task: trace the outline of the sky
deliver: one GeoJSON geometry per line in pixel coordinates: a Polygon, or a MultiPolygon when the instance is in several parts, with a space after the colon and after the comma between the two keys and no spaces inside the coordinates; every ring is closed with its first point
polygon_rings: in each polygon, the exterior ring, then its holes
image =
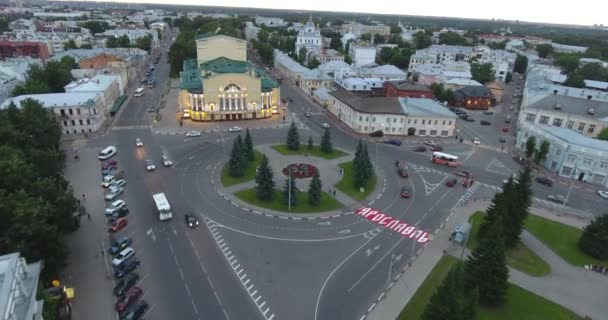
{"type": "Polygon", "coordinates": [[[386,0],[377,2],[368,0],[290,0],[192,0],[128,0],[128,2],[176,4],[181,5],[199,5],[280,9],[350,12],[414,15],[429,16],[439,16],[469,18],[518,20],[522,21],[585,25],[602,24],[608,27],[608,1],[604,0],[551,1],[547,0],[508,0],[504,1],[480,0],[386,0]]]}

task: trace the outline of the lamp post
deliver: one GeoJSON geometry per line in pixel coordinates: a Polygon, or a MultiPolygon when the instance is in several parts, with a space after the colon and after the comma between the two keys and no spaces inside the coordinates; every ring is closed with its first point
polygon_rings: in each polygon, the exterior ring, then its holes
{"type": "Polygon", "coordinates": [[[288,212],[291,212],[291,178],[292,174],[290,169],[288,176],[288,212]]]}
{"type": "Polygon", "coordinates": [[[564,208],[568,201],[576,179],[577,172],[577,168],[578,166],[576,162],[575,164],[572,173],[575,175],[573,176],[575,177],[571,178],[571,182],[565,199],[563,203],[562,204],[562,208],[564,208]]]}
{"type": "Polygon", "coordinates": [[[380,130],[383,134],[381,138],[380,139],[376,141],[376,145],[374,159],[377,164],[377,157],[379,142],[381,142],[384,137],[384,128],[386,125],[385,123],[381,123],[381,130],[380,130]]]}

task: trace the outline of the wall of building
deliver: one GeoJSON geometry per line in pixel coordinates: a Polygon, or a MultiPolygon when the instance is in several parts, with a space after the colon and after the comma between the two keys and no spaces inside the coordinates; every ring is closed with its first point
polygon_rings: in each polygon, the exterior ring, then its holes
{"type": "Polygon", "coordinates": [[[539,125],[548,125],[567,128],[589,137],[595,137],[606,127],[606,123],[602,122],[597,119],[580,115],[561,112],[558,111],[526,108],[519,113],[518,123],[520,124],[524,122],[529,123],[533,123],[539,125]]]}
{"type": "Polygon", "coordinates": [[[93,107],[86,107],[81,105],[57,107],[52,108],[53,111],[58,117],[62,126],[62,131],[65,136],[71,136],[91,133],[99,130],[106,118],[105,113],[105,109],[101,100],[102,99],[98,99],[93,107]]]}

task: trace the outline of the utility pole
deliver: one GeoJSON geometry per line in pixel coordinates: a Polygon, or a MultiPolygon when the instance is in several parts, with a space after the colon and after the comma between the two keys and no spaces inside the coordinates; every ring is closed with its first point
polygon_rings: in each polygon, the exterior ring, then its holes
{"type": "Polygon", "coordinates": [[[574,178],[571,178],[571,182],[565,199],[563,203],[562,202],[562,207],[563,209],[566,205],[568,201],[576,179],[577,171],[577,166],[576,163],[573,169],[574,178]]]}
{"type": "Polygon", "coordinates": [[[291,170],[289,171],[288,180],[288,212],[291,212],[291,178],[291,170]]]}

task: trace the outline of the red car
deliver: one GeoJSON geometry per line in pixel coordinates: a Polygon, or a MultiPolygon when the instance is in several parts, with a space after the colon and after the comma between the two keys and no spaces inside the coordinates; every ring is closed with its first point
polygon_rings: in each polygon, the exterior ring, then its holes
{"type": "Polygon", "coordinates": [[[405,198],[409,198],[410,196],[410,192],[409,188],[405,187],[402,187],[402,188],[400,193],[401,197],[405,198]]]}
{"type": "Polygon", "coordinates": [[[433,146],[429,149],[431,149],[431,151],[443,151],[443,148],[441,146],[435,145],[437,146],[433,146]]]}
{"type": "Polygon", "coordinates": [[[456,185],[457,181],[457,179],[448,179],[447,183],[446,181],[446,186],[449,187],[454,187],[452,186],[456,185]]]}
{"type": "Polygon", "coordinates": [[[463,180],[462,185],[463,187],[467,188],[473,185],[474,181],[471,176],[470,178],[466,179],[463,180]]]}
{"type": "Polygon", "coordinates": [[[503,127],[502,130],[504,132],[508,132],[509,131],[509,127],[503,127]]]}
{"type": "Polygon", "coordinates": [[[142,289],[136,286],[135,286],[131,288],[115,303],[115,308],[118,312],[122,312],[134,302],[142,295],[143,291],[142,289]]]}
{"type": "Polygon", "coordinates": [[[106,169],[112,167],[116,167],[117,165],[117,161],[115,160],[110,160],[105,162],[104,161],[101,165],[101,168],[104,169],[106,169]]]}
{"type": "Polygon", "coordinates": [[[125,228],[128,224],[128,222],[126,218],[120,218],[116,220],[108,227],[108,231],[114,233],[119,231],[125,228]]]}

